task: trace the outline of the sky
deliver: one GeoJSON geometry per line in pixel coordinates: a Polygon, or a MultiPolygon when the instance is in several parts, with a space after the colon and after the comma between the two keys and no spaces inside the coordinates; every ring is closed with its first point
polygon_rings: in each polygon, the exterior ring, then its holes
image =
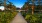
{"type": "Polygon", "coordinates": [[[17,7],[21,8],[24,4],[26,1],[27,0],[8,0],[11,2],[17,7]]]}
{"type": "MultiPolygon", "coordinates": [[[[24,4],[26,1],[27,0],[9,0],[7,1],[11,2],[17,7],[21,8],[24,4]]],[[[4,6],[0,6],[0,9],[3,10],[4,10],[4,6]]]]}
{"type": "MultiPolygon", "coordinates": [[[[21,8],[27,0],[8,0],[11,2],[17,7],[21,8]]],[[[37,4],[38,6],[38,0],[37,0],[34,2],[36,6],[37,4]]],[[[40,0],[41,2],[42,4],[42,0],[40,0]]],[[[32,4],[31,2],[30,4],[32,4]]],[[[29,1],[30,0],[28,0],[28,1],[29,1]]]]}
{"type": "MultiPolygon", "coordinates": [[[[15,6],[20,8],[25,4],[26,0],[8,0],[8,1],[13,3],[15,6]]],[[[2,7],[4,6],[0,7],[0,9],[2,9],[3,11],[4,7],[2,7]]],[[[38,4],[37,0],[35,2],[36,5],[38,5],[37,2],[38,4]]],[[[41,0],[41,4],[42,2],[42,0],[41,0]]],[[[31,2],[30,4],[32,4],[31,2]]]]}

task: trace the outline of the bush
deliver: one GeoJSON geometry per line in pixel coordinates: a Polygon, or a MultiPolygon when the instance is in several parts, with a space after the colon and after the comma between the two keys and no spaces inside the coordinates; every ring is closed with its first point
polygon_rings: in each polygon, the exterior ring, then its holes
{"type": "Polygon", "coordinates": [[[40,14],[34,15],[36,14],[32,15],[28,15],[28,13],[25,18],[27,21],[27,22],[32,23],[42,23],[42,16],[40,14]]]}
{"type": "Polygon", "coordinates": [[[0,12],[0,23],[10,23],[11,20],[16,16],[17,12],[5,11],[7,12],[0,12]]]}

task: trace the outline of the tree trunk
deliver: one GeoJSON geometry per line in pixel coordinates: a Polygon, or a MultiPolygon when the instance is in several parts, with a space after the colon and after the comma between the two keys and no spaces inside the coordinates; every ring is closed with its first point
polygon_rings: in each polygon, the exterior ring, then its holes
{"type": "Polygon", "coordinates": [[[34,13],[34,5],[32,5],[32,16],[34,13]]]}
{"type": "Polygon", "coordinates": [[[34,13],[34,0],[32,0],[32,16],[34,13]]]}
{"type": "Polygon", "coordinates": [[[5,8],[4,9],[6,10],[6,0],[4,0],[4,6],[5,8]]]}
{"type": "Polygon", "coordinates": [[[39,6],[40,4],[40,0],[38,0],[39,6]]]}

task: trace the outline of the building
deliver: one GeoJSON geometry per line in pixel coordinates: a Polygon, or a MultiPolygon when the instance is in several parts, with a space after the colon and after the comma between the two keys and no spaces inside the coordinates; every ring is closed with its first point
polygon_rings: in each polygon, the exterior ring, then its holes
{"type": "Polygon", "coordinates": [[[0,9],[3,10],[4,10],[4,6],[0,6],[0,9]]]}

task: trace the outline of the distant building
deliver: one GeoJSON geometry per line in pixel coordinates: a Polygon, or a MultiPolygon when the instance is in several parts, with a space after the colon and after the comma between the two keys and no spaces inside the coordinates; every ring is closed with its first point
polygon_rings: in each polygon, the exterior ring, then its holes
{"type": "Polygon", "coordinates": [[[17,8],[17,10],[20,10],[20,8],[17,8]]]}
{"type": "Polygon", "coordinates": [[[0,9],[3,10],[4,10],[4,6],[0,6],[0,9]]]}

